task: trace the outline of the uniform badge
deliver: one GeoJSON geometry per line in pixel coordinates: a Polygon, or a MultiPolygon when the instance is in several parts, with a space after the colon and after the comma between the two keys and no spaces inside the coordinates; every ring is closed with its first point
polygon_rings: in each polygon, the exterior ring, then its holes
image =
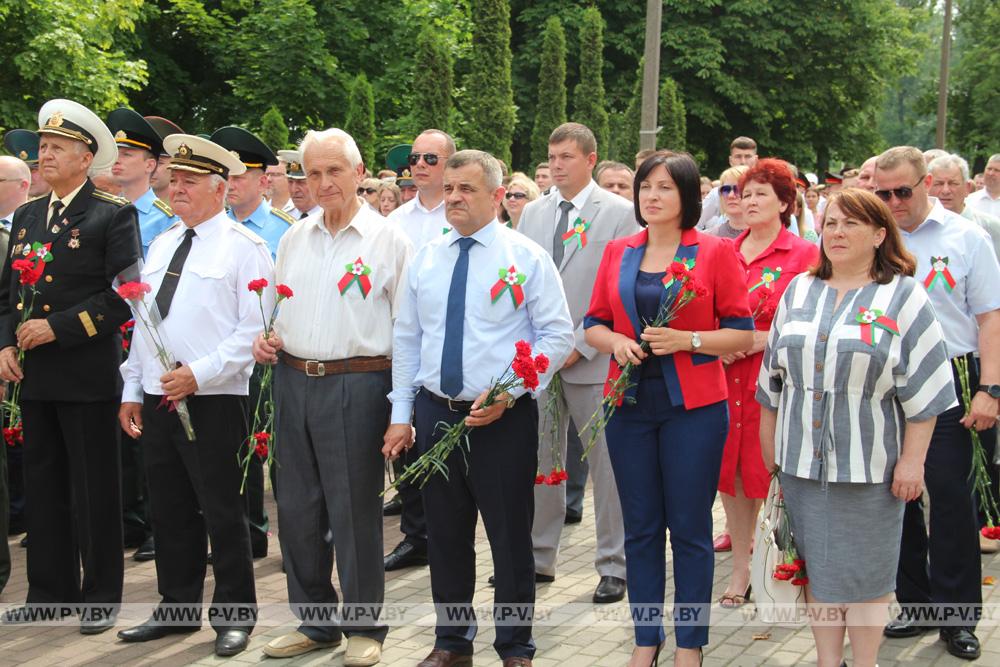
{"type": "Polygon", "coordinates": [[[71,249],[80,249],[80,232],[78,228],[74,228],[71,232],[71,237],[68,242],[68,247],[71,249]]]}
{"type": "Polygon", "coordinates": [[[186,158],[190,158],[193,153],[191,148],[185,144],[182,143],[178,148],[177,157],[186,158]]]}
{"type": "Polygon", "coordinates": [[[122,141],[127,140],[127,136],[125,132],[123,130],[119,130],[115,133],[114,138],[117,141],[122,141]]]}
{"type": "Polygon", "coordinates": [[[60,111],[56,111],[50,117],[47,122],[47,125],[53,127],[59,127],[63,125],[63,113],[60,111]]]}
{"type": "Polygon", "coordinates": [[[50,231],[54,234],[58,234],[60,230],[59,226],[57,225],[53,225],[50,231]]]}
{"type": "Polygon", "coordinates": [[[18,232],[18,237],[17,235],[18,240],[22,240],[26,235],[26,230],[27,229],[23,228],[18,232]]]}
{"type": "Polygon", "coordinates": [[[26,257],[31,253],[31,249],[30,245],[25,245],[21,251],[21,254],[26,257]]]}
{"type": "Polygon", "coordinates": [[[28,152],[23,150],[19,152],[19,158],[23,160],[27,160],[28,156],[28,152]]]}

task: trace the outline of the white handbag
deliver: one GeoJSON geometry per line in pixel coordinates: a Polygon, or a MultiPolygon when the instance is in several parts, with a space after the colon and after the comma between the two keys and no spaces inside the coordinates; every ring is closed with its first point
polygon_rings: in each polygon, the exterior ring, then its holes
{"type": "Polygon", "coordinates": [[[751,565],[751,582],[757,618],[761,623],[794,626],[802,625],[806,619],[806,602],[803,588],[785,580],[778,580],[773,577],[776,566],[785,560],[787,531],[783,531],[784,511],[780,495],[780,486],[777,474],[772,479],[767,499],[761,509],[756,527],[751,565]]]}

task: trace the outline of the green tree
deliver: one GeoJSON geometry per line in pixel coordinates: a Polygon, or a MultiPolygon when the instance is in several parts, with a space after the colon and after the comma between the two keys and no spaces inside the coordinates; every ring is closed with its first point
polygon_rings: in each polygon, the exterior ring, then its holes
{"type": "Polygon", "coordinates": [[[950,97],[951,119],[948,144],[957,145],[976,170],[981,170],[990,154],[996,153],[1000,134],[1000,114],[996,113],[1000,105],[1000,60],[996,47],[996,35],[1000,33],[1000,5],[989,0],[960,0],[958,7],[956,50],[960,51],[960,57],[952,62],[954,83],[950,97]]]}
{"type": "Polygon", "coordinates": [[[545,23],[538,76],[537,103],[531,139],[532,159],[533,165],[545,161],[548,155],[548,139],[552,131],[567,120],[566,57],[566,38],[562,23],[557,16],[551,16],[545,23]]]}
{"type": "Polygon", "coordinates": [[[361,152],[366,168],[375,165],[375,133],[374,100],[372,88],[365,74],[360,72],[355,79],[350,91],[347,116],[343,129],[353,137],[361,152]]]}
{"type": "Polygon", "coordinates": [[[453,90],[453,64],[445,33],[428,24],[418,35],[413,58],[414,65],[412,83],[414,98],[412,109],[415,134],[425,129],[434,128],[447,132],[449,129],[453,90]]]}
{"type": "Polygon", "coordinates": [[[471,0],[472,32],[472,47],[470,55],[470,70],[465,79],[465,116],[469,121],[463,130],[468,147],[487,151],[509,164],[511,160],[511,145],[516,117],[511,79],[510,20],[509,0],[471,0]]]}
{"type": "Polygon", "coordinates": [[[614,156],[614,159],[629,165],[634,162],[636,153],[639,151],[641,123],[641,110],[644,64],[644,58],[639,61],[639,66],[636,72],[633,90],[624,113],[613,115],[612,134],[613,149],[610,154],[614,156]]]}
{"type": "Polygon", "coordinates": [[[610,136],[609,125],[609,116],[606,106],[603,73],[603,43],[604,21],[599,10],[594,6],[584,12],[582,25],[579,32],[580,40],[580,54],[579,58],[580,80],[574,91],[574,109],[573,120],[589,127],[597,139],[599,155],[607,155],[610,136]]]}
{"type": "Polygon", "coordinates": [[[285,149],[289,144],[289,132],[281,113],[273,104],[261,119],[258,137],[274,151],[285,149]]]}
{"type": "Polygon", "coordinates": [[[659,124],[661,128],[657,138],[657,146],[672,150],[682,151],[686,149],[686,113],[683,101],[674,80],[668,76],[661,82],[658,108],[659,124]]]}
{"type": "Polygon", "coordinates": [[[127,0],[95,3],[84,0],[52,0],[45,2],[30,0],[4,0],[0,5],[0,50],[4,55],[0,75],[0,118],[6,127],[37,128],[37,110],[50,98],[69,98],[84,104],[101,116],[119,106],[127,104],[129,92],[140,88],[147,82],[147,68],[144,60],[132,57],[124,47],[142,12],[143,0],[127,0]]]}

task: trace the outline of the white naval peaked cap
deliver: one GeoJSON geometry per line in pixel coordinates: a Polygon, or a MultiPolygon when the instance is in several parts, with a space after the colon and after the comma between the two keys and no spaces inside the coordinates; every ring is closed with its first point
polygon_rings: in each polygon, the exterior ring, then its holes
{"type": "Polygon", "coordinates": [[[231,175],[240,175],[246,172],[246,166],[235,151],[229,151],[209,140],[195,135],[179,134],[172,134],[163,139],[164,150],[172,157],[167,169],[180,170],[203,174],[214,174],[227,178],[231,175]]]}
{"type": "Polygon", "coordinates": [[[87,107],[68,99],[54,99],[46,102],[38,112],[38,135],[49,134],[65,137],[84,143],[95,156],[89,170],[93,173],[111,168],[118,158],[118,150],[115,140],[105,123],[87,107]]]}

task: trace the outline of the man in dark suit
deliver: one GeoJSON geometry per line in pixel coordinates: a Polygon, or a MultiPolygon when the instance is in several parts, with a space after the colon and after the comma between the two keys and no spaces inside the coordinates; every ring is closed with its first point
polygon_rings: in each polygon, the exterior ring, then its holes
{"type": "Polygon", "coordinates": [[[82,634],[96,634],[112,626],[122,597],[123,571],[119,445],[116,416],[120,389],[118,368],[121,358],[119,326],[131,317],[129,309],[112,288],[114,278],[141,258],[135,209],[124,200],[94,189],[87,171],[107,169],[116,159],[117,149],[110,131],[89,109],[68,100],[50,100],[39,111],[39,163],[42,176],[52,187],[52,193],[19,208],[13,219],[10,246],[0,277],[0,377],[10,382],[20,382],[28,529],[31,535],[27,556],[28,593],[25,606],[6,611],[3,623],[22,623],[41,620],[45,605],[56,605],[58,615],[80,612],[82,634]],[[19,272],[12,269],[13,260],[32,257],[32,244],[46,244],[51,258],[42,268],[33,299],[20,284],[19,272]]]}

